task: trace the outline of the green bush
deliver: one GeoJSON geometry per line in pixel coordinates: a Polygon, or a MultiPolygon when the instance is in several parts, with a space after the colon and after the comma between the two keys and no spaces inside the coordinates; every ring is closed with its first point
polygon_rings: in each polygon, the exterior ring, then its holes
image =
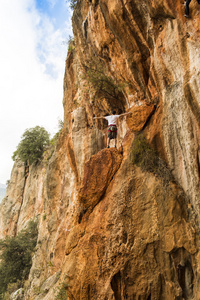
{"type": "Polygon", "coordinates": [[[26,229],[21,231],[16,237],[8,237],[4,240],[0,240],[0,248],[1,252],[0,259],[1,259],[0,266],[0,299],[3,299],[3,296],[7,290],[8,286],[13,283],[17,283],[19,288],[20,286],[19,281],[21,284],[21,288],[23,285],[23,283],[28,277],[32,263],[32,255],[35,249],[37,238],[38,233],[37,228],[37,223],[33,221],[30,221],[26,229]]]}
{"type": "Polygon", "coordinates": [[[73,36],[69,36],[67,44],[68,44],[68,52],[73,52],[75,50],[75,46],[74,37],[73,36]]]}
{"type": "Polygon", "coordinates": [[[135,138],[133,142],[133,149],[132,151],[133,163],[140,167],[142,171],[146,171],[152,173],[160,178],[164,181],[167,182],[172,181],[174,180],[170,170],[169,169],[165,161],[160,158],[156,152],[148,143],[144,135],[140,134],[135,137],[135,138]]]}
{"type": "Polygon", "coordinates": [[[61,131],[64,125],[64,121],[59,118],[58,121],[58,127],[59,131],[61,131]]]}
{"type": "Polygon", "coordinates": [[[78,1],[79,0],[67,0],[67,2],[70,2],[70,5],[69,5],[72,10],[74,10],[75,7],[78,1]]]}
{"type": "Polygon", "coordinates": [[[50,145],[53,146],[55,146],[56,145],[60,134],[62,130],[64,125],[64,121],[60,119],[58,119],[58,132],[54,134],[54,135],[50,141],[50,145]]]}
{"type": "Polygon", "coordinates": [[[68,299],[67,292],[68,284],[64,282],[63,282],[61,283],[60,283],[58,287],[54,290],[57,292],[56,295],[55,299],[58,300],[66,300],[68,299]]]}
{"type": "Polygon", "coordinates": [[[30,165],[36,162],[42,158],[43,153],[45,149],[49,144],[49,133],[42,127],[36,126],[36,127],[29,129],[26,130],[22,136],[22,139],[12,157],[14,161],[18,156],[24,163],[28,163],[30,165]]]}
{"type": "Polygon", "coordinates": [[[96,97],[100,99],[105,97],[105,98],[113,100],[113,99],[117,99],[121,101],[122,98],[124,98],[123,93],[125,87],[130,85],[129,84],[129,83],[124,81],[123,83],[117,83],[114,78],[106,74],[107,72],[105,63],[99,60],[96,57],[92,59],[88,63],[83,65],[84,74],[83,79],[87,80],[89,84],[89,90],[93,90],[96,97]]]}

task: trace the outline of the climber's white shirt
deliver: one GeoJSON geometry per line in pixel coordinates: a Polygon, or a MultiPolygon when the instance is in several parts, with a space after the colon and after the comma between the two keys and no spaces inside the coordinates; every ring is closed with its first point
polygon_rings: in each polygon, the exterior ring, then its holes
{"type": "Polygon", "coordinates": [[[104,117],[108,122],[108,126],[111,125],[117,125],[117,121],[120,115],[112,115],[104,117]]]}

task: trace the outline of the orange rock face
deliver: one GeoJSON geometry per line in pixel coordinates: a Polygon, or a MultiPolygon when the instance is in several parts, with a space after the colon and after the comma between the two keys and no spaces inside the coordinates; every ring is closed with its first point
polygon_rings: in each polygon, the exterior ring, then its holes
{"type": "Polygon", "coordinates": [[[148,105],[136,106],[132,108],[131,107],[130,113],[131,111],[131,116],[127,116],[127,124],[129,128],[133,131],[141,131],[144,127],[147,122],[151,116],[155,109],[154,105],[152,104],[148,105]]]}
{"type": "Polygon", "coordinates": [[[101,202],[96,205],[91,214],[74,227],[69,235],[71,243],[66,245],[66,256],[64,268],[69,277],[66,281],[69,285],[68,290],[69,299],[147,299],[150,295],[154,299],[173,299],[174,295],[181,297],[182,289],[192,294],[192,289],[187,289],[179,277],[189,273],[188,283],[193,281],[194,276],[191,258],[197,251],[195,240],[195,231],[192,225],[185,221],[184,200],[182,192],[173,184],[165,186],[151,174],[145,174],[131,164],[130,158],[127,158],[122,164],[101,202]],[[164,285],[165,289],[160,287],[164,285]]]}
{"type": "Polygon", "coordinates": [[[110,182],[119,168],[122,160],[122,156],[114,147],[109,149],[101,150],[99,153],[91,157],[89,161],[85,163],[84,175],[81,187],[79,193],[78,197],[79,201],[83,204],[84,209],[87,210],[89,207],[92,208],[98,203],[103,196],[110,182]]]}

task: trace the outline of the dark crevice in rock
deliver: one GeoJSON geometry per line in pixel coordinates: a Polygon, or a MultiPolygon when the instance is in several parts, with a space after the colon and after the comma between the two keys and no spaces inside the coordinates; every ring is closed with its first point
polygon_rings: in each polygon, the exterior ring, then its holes
{"type": "Polygon", "coordinates": [[[151,294],[150,294],[147,299],[147,300],[151,300],[151,294]]]}
{"type": "Polygon", "coordinates": [[[79,216],[78,221],[79,225],[82,221],[85,214],[86,215],[84,219],[87,219],[89,215],[93,212],[94,208],[98,205],[99,202],[100,203],[103,199],[104,198],[107,188],[104,193],[102,195],[99,200],[98,203],[95,204],[93,207],[91,206],[88,208],[83,209],[80,213],[79,216]],[[86,214],[87,212],[87,216],[86,214]]]}
{"type": "Polygon", "coordinates": [[[79,215],[78,220],[79,225],[80,224],[82,220],[84,215],[85,215],[88,210],[88,208],[87,210],[86,208],[82,210],[79,215]]]}
{"type": "Polygon", "coordinates": [[[183,295],[184,299],[191,299],[191,298],[193,295],[193,285],[194,275],[192,267],[190,262],[188,261],[187,260],[183,266],[181,265],[182,264],[178,265],[178,280],[183,292],[183,295]]]}
{"type": "Polygon", "coordinates": [[[197,153],[197,164],[199,179],[200,177],[200,163],[199,150],[197,153]]]}
{"type": "Polygon", "coordinates": [[[90,284],[88,286],[88,300],[91,300],[91,296],[89,295],[91,295],[91,291],[90,284]]]}
{"type": "Polygon", "coordinates": [[[72,139],[68,136],[67,141],[67,154],[69,161],[71,167],[74,172],[76,179],[77,182],[79,182],[79,176],[77,164],[76,158],[72,143],[72,139]]]}
{"type": "Polygon", "coordinates": [[[185,97],[190,108],[192,112],[196,118],[199,127],[200,129],[200,109],[197,99],[196,99],[194,94],[192,88],[191,88],[189,83],[186,83],[184,87],[184,91],[185,97]]]}
{"type": "Polygon", "coordinates": [[[111,287],[114,293],[115,300],[120,300],[122,299],[121,294],[121,275],[120,271],[114,275],[111,281],[111,287]]]}
{"type": "Polygon", "coordinates": [[[124,231],[123,233],[122,240],[124,244],[126,244],[128,239],[128,237],[127,232],[124,231]]]}
{"type": "Polygon", "coordinates": [[[85,39],[87,40],[87,34],[88,24],[88,20],[86,17],[86,19],[83,23],[83,30],[85,39]]]}
{"type": "Polygon", "coordinates": [[[182,297],[187,300],[192,299],[193,297],[194,276],[194,274],[191,261],[191,255],[183,248],[179,248],[181,249],[178,249],[172,253],[171,252],[171,256],[174,266],[174,280],[177,278],[179,284],[182,290],[182,297]]]}
{"type": "Polygon", "coordinates": [[[154,109],[148,117],[141,131],[143,131],[145,127],[146,127],[149,122],[151,118],[154,114],[156,110],[156,105],[154,105],[154,109]]]}

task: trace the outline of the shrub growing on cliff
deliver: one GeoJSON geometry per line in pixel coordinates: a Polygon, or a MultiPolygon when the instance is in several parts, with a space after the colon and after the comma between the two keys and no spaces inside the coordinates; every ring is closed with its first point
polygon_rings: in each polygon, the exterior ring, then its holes
{"type": "Polygon", "coordinates": [[[23,162],[31,164],[41,159],[46,146],[50,145],[49,144],[49,134],[43,127],[37,126],[36,127],[29,129],[26,130],[22,136],[22,139],[12,157],[14,161],[18,156],[23,162]]]}
{"type": "Polygon", "coordinates": [[[62,130],[64,125],[64,121],[60,119],[58,121],[58,131],[53,137],[50,141],[50,145],[56,145],[57,142],[60,134],[62,130]]]}
{"type": "Polygon", "coordinates": [[[167,166],[167,164],[161,159],[153,148],[151,148],[143,134],[139,134],[139,135],[135,137],[133,144],[132,157],[133,155],[133,163],[134,163],[138,166],[144,171],[150,172],[154,174],[160,178],[165,182],[168,182],[173,180],[173,176],[172,176],[171,172],[167,166]]]}
{"type": "Polygon", "coordinates": [[[102,98],[107,98],[112,100],[115,99],[120,99],[124,98],[123,93],[125,87],[130,85],[129,84],[128,82],[118,83],[116,83],[115,79],[110,76],[106,74],[107,72],[105,64],[101,61],[96,58],[92,58],[91,61],[86,64],[83,65],[84,75],[83,79],[87,80],[89,84],[89,89],[95,91],[95,97],[102,98]]]}
{"type": "Polygon", "coordinates": [[[55,299],[58,300],[66,300],[68,299],[67,292],[68,284],[64,282],[60,283],[58,287],[55,290],[56,294],[55,299]]]}
{"type": "Polygon", "coordinates": [[[36,245],[38,232],[37,229],[37,223],[33,221],[30,221],[26,229],[22,231],[15,237],[8,237],[4,240],[0,240],[0,247],[1,253],[0,257],[1,261],[0,266],[0,299],[4,299],[3,296],[6,291],[9,284],[13,283],[17,283],[22,286],[23,285],[23,281],[27,279],[32,263],[32,255],[36,245]]]}
{"type": "Polygon", "coordinates": [[[67,44],[68,42],[68,52],[73,52],[75,49],[75,44],[74,37],[73,36],[69,36],[68,40],[67,44]]]}
{"type": "Polygon", "coordinates": [[[78,1],[79,0],[68,0],[65,2],[69,2],[70,4],[69,5],[72,10],[74,10],[75,7],[78,1]]]}

